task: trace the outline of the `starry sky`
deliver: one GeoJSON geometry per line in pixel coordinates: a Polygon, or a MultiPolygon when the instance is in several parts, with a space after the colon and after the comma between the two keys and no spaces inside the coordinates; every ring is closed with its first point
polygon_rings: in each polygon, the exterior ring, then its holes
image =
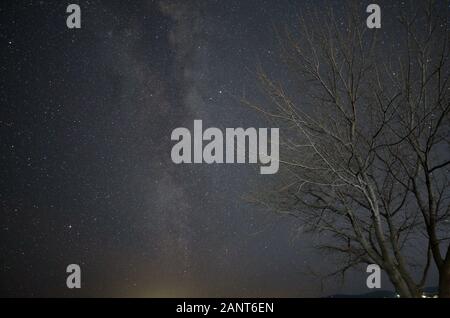
{"type": "MultiPolygon", "coordinates": [[[[273,25],[294,23],[298,12],[311,7],[320,9],[328,1],[259,0],[150,1],[2,1],[0,5],[0,115],[1,152],[0,181],[1,296],[92,296],[134,297],[211,296],[215,297],[276,296],[304,297],[328,295],[337,292],[355,293],[365,291],[365,274],[356,272],[342,285],[333,282],[321,287],[320,281],[308,268],[329,269],[336,265],[312,248],[312,238],[302,233],[295,219],[279,216],[243,201],[244,194],[272,181],[273,176],[262,176],[250,165],[174,165],[170,158],[172,130],[178,127],[191,127],[194,119],[202,119],[205,126],[224,127],[266,127],[259,115],[242,105],[236,97],[245,92],[251,96],[255,88],[255,69],[259,62],[275,73],[281,73],[273,25]],[[67,264],[80,264],[82,272],[82,289],[69,291],[65,285],[67,264]],[[82,9],[81,29],[66,28],[66,6],[76,2],[82,9]]],[[[399,2],[381,2],[394,9],[399,2]]],[[[339,14],[339,1],[330,1],[339,14]]]]}

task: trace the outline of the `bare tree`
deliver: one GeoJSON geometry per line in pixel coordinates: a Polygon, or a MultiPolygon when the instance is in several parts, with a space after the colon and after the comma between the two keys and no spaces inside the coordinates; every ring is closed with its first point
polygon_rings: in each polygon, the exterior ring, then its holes
{"type": "Polygon", "coordinates": [[[320,248],[345,255],[346,263],[335,273],[342,272],[360,263],[376,263],[386,272],[401,297],[417,297],[421,295],[430,266],[434,263],[440,272],[439,293],[441,297],[450,297],[449,192],[449,74],[448,61],[449,53],[447,15],[439,16],[438,7],[431,1],[398,17],[392,32],[399,32],[390,43],[379,31],[367,29],[362,9],[349,6],[346,16],[335,16],[331,8],[325,16],[311,13],[299,17],[298,27],[285,31],[279,36],[283,62],[289,72],[287,83],[274,80],[260,67],[257,75],[270,102],[256,103],[243,98],[243,102],[264,114],[272,123],[280,128],[280,161],[282,169],[277,189],[252,196],[252,200],[278,212],[295,216],[311,231],[325,234],[329,238],[320,244],[320,248]],[[419,252],[419,259],[412,257],[411,249],[419,252]]]}

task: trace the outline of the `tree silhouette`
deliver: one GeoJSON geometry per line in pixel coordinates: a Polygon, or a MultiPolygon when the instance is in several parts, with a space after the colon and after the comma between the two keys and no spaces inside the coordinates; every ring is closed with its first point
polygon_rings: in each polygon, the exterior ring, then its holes
{"type": "Polygon", "coordinates": [[[448,60],[449,54],[448,27],[445,6],[441,17],[438,6],[431,0],[404,12],[403,16],[398,16],[391,30],[398,33],[387,40],[383,27],[378,30],[366,28],[365,11],[348,4],[345,16],[335,16],[332,9],[321,15],[311,12],[301,15],[297,26],[278,33],[282,61],[289,72],[290,83],[275,80],[260,67],[258,77],[268,102],[255,102],[243,97],[242,102],[260,112],[276,127],[280,127],[280,163],[279,186],[264,193],[251,194],[250,200],[276,211],[297,217],[309,231],[323,234],[319,248],[345,255],[345,263],[333,274],[344,273],[347,269],[362,263],[376,263],[384,270],[401,297],[420,297],[430,267],[434,262],[439,272],[439,297],[450,297],[449,192],[449,75],[448,60]],[[417,251],[423,257],[415,258],[411,250],[417,251]]]}

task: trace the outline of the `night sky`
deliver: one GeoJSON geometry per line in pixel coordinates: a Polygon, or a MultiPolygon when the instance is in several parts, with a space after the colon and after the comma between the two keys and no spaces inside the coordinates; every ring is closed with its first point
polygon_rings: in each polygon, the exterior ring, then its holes
{"type": "MultiPolygon", "coordinates": [[[[301,233],[301,225],[293,218],[279,216],[248,203],[242,198],[245,194],[271,183],[275,177],[260,175],[252,165],[174,165],[170,159],[172,129],[192,126],[194,119],[202,119],[205,127],[266,127],[264,120],[240,103],[237,97],[244,93],[257,99],[255,69],[260,64],[283,77],[273,27],[294,23],[297,14],[308,7],[320,9],[326,1],[249,0],[167,1],[37,1],[2,1],[0,5],[0,150],[0,240],[0,296],[101,296],[137,297],[186,296],[289,296],[293,297],[322,296],[340,292],[350,293],[367,292],[364,272],[356,272],[348,276],[344,285],[332,281],[321,288],[320,279],[311,274],[311,270],[331,270],[335,265],[330,258],[313,249],[313,238],[301,233]],[[66,266],[71,263],[80,264],[82,272],[82,289],[69,291],[66,286],[66,266]],[[81,29],[68,29],[66,8],[72,2],[81,6],[81,29]]],[[[402,2],[378,2],[383,8],[383,18],[388,19],[402,2]]],[[[334,1],[333,5],[339,16],[340,2],[334,1]]],[[[362,10],[373,1],[361,1],[362,10]]]]}

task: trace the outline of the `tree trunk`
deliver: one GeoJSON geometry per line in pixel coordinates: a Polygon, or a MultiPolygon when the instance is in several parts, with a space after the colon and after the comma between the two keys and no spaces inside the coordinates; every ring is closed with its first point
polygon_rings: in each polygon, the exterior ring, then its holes
{"type": "Polygon", "coordinates": [[[385,272],[389,275],[388,276],[395,288],[397,293],[399,294],[401,298],[411,298],[418,297],[410,290],[408,285],[397,270],[391,267],[387,267],[385,272]]]}
{"type": "Polygon", "coordinates": [[[439,270],[439,297],[442,298],[450,298],[450,243],[446,254],[446,258],[443,264],[439,270]]]}

